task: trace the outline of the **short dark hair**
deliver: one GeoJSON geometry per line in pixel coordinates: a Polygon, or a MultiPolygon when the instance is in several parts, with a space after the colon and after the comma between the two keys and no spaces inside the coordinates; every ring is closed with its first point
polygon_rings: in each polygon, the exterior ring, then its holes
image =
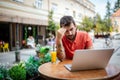
{"type": "Polygon", "coordinates": [[[75,25],[76,25],[74,20],[72,16],[63,16],[60,20],[60,27],[65,26],[70,26],[71,22],[72,23],[75,25]]]}

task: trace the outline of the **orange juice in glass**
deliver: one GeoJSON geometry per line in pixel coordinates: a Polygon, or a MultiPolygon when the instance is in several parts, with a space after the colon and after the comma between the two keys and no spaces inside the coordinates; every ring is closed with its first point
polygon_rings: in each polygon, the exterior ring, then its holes
{"type": "Polygon", "coordinates": [[[56,51],[52,51],[51,54],[51,61],[52,63],[56,63],[57,58],[57,54],[56,51]]]}

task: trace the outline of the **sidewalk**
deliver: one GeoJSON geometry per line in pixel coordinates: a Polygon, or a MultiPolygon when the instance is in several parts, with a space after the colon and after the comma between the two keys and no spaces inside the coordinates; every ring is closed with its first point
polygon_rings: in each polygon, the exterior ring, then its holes
{"type": "MultiPolygon", "coordinates": [[[[0,51],[0,63],[3,64],[10,64],[15,62],[15,51],[9,51],[11,52],[7,52],[1,53],[0,51]]],[[[21,61],[25,61],[32,55],[36,55],[35,49],[23,49],[18,51],[20,51],[20,59],[21,61]]]]}
{"type": "MultiPolygon", "coordinates": [[[[119,64],[120,58],[120,47],[112,56],[109,62],[110,63],[118,65],[120,68],[120,62],[119,64]]],[[[94,43],[93,42],[94,48],[98,49],[96,48],[103,48],[103,44],[104,40],[102,39],[96,39],[94,43]]],[[[112,46],[115,50],[119,47],[120,41],[119,42],[117,40],[113,41],[113,43],[115,45],[112,46]]]]}
{"type": "MultiPolygon", "coordinates": [[[[12,63],[13,64],[15,62],[15,51],[5,52],[5,53],[0,53],[0,64],[11,64],[12,63]]],[[[35,49],[22,49],[22,50],[20,50],[20,59],[21,61],[26,61],[32,54],[33,56],[36,55],[35,49]]],[[[118,51],[113,54],[110,60],[110,63],[112,63],[112,64],[117,64],[120,67],[120,64],[119,61],[120,61],[120,49],[118,51]]],[[[96,46],[98,46],[97,44],[96,46]]],[[[100,46],[99,47],[100,47],[100,46]]],[[[98,47],[97,47],[98,48],[98,47]]]]}

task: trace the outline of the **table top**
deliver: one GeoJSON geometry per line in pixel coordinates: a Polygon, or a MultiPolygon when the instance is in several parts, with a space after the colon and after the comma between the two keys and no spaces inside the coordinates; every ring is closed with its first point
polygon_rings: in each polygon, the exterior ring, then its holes
{"type": "Polygon", "coordinates": [[[54,64],[50,62],[42,64],[38,69],[41,75],[48,78],[59,79],[104,79],[111,78],[117,76],[120,72],[120,68],[119,68],[116,66],[111,64],[107,64],[109,65],[104,69],[90,70],[79,71],[73,72],[68,71],[64,66],[64,64],[68,64],[72,62],[72,60],[66,60],[62,62],[56,62],[58,63],[54,64]]]}

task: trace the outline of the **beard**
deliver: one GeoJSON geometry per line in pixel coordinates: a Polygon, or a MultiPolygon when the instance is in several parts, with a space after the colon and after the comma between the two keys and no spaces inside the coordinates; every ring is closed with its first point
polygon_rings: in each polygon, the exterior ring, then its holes
{"type": "Polygon", "coordinates": [[[77,32],[74,34],[65,36],[68,37],[66,38],[72,41],[75,40],[75,39],[77,32]]]}
{"type": "Polygon", "coordinates": [[[70,35],[66,35],[67,39],[71,40],[71,41],[75,40],[76,35],[77,33],[77,29],[74,31],[76,32],[70,35]]]}
{"type": "Polygon", "coordinates": [[[70,40],[74,40],[75,39],[75,35],[67,35],[66,37],[70,40]]]}

